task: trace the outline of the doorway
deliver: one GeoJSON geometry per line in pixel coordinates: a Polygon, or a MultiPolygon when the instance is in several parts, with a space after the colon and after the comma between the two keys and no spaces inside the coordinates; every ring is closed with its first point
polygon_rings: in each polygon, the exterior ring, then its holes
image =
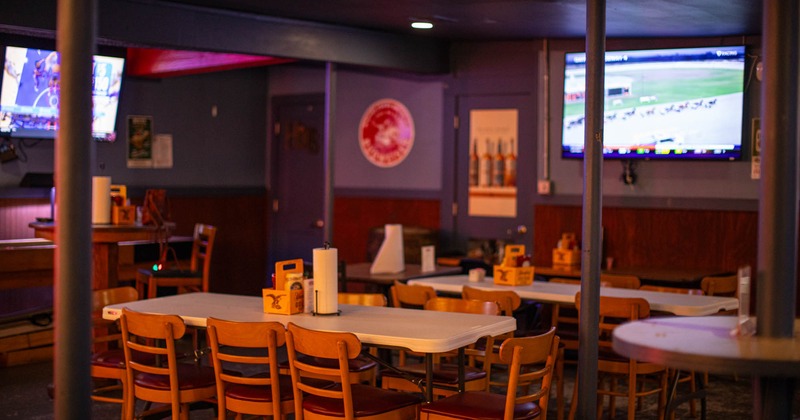
{"type": "Polygon", "coordinates": [[[324,94],[306,95],[278,96],[272,99],[273,138],[270,158],[272,171],[271,236],[269,256],[269,273],[274,272],[274,264],[279,261],[302,258],[308,264],[312,263],[313,249],[323,246],[324,228],[324,159],[323,150],[324,118],[324,94]]]}

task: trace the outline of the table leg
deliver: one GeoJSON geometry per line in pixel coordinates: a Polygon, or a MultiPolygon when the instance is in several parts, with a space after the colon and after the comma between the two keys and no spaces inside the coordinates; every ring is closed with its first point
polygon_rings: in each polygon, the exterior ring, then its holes
{"type": "Polygon", "coordinates": [[[117,271],[118,263],[118,247],[116,243],[101,243],[95,242],[93,245],[93,258],[92,290],[104,289],[117,286],[118,275],[117,271]]]}
{"type": "Polygon", "coordinates": [[[426,389],[425,388],[426,401],[429,402],[433,401],[433,353],[425,353],[425,359],[426,381],[425,383],[426,389]]]}

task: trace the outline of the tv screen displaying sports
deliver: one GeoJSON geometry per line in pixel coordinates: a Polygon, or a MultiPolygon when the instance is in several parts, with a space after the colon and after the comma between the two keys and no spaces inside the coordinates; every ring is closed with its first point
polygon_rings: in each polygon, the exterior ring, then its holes
{"type": "MultiPolygon", "coordinates": [[[[5,50],[5,62],[2,81],[0,88],[0,135],[24,138],[54,138],[58,127],[60,83],[60,58],[57,52],[48,50],[8,46],[5,50]]],[[[95,55],[93,62],[92,95],[93,101],[93,113],[92,134],[95,139],[112,142],[116,137],[115,128],[120,89],[125,58],[95,55]]]]}
{"type": "MultiPolygon", "coordinates": [[[[605,58],[604,142],[603,147],[604,158],[630,159],[696,159],[735,160],[741,158],[745,60],[745,46],[617,51],[607,51],[605,58]]],[[[567,53],[565,57],[562,139],[562,158],[582,158],[584,150],[586,53],[567,53]]]]}

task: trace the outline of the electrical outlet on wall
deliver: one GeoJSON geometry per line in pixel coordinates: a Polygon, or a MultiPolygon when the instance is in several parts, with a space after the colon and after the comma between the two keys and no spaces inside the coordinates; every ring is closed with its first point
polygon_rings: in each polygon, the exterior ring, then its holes
{"type": "Polygon", "coordinates": [[[537,185],[537,190],[538,194],[543,195],[550,195],[552,192],[552,185],[550,180],[538,180],[537,185]]]}

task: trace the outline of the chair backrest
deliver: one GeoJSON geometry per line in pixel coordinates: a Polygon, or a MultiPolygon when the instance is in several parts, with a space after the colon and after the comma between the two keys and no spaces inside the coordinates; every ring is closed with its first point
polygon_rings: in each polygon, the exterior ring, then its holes
{"type": "MultiPolygon", "coordinates": [[[[599,340],[598,344],[601,350],[610,350],[612,346],[611,342],[613,330],[618,326],[624,322],[647,318],[650,316],[650,307],[648,301],[642,298],[629,298],[600,296],[599,301],[599,340]]],[[[580,314],[580,291],[575,295],[575,305],[580,314]]]]}
{"type": "Polygon", "coordinates": [[[355,359],[361,352],[361,342],[354,334],[345,332],[329,332],[306,329],[291,322],[287,325],[286,339],[287,349],[294,392],[296,415],[303,415],[303,393],[322,397],[342,400],[344,405],[345,418],[352,419],[354,415],[351,383],[348,367],[348,360],[355,359]],[[338,361],[338,366],[332,367],[326,365],[304,363],[297,355],[305,355],[315,358],[333,359],[338,361]],[[331,387],[331,381],[341,383],[341,387],[331,387]],[[328,377],[330,382],[318,379],[328,377]]]}
{"type": "Polygon", "coordinates": [[[258,386],[269,386],[271,394],[272,414],[275,418],[281,418],[281,396],[278,360],[278,348],[285,344],[285,327],[279,322],[239,322],[208,318],[207,329],[211,354],[217,385],[217,398],[220,413],[226,413],[226,387],[233,385],[258,386]],[[232,373],[241,368],[258,368],[259,375],[244,376],[232,373]],[[261,351],[254,352],[245,349],[256,349],[261,351]]]}
{"type": "Polygon", "coordinates": [[[494,315],[500,315],[501,313],[499,305],[495,301],[471,300],[443,297],[436,297],[427,301],[424,305],[425,310],[479,314],[494,315]]]}
{"type": "MultiPolygon", "coordinates": [[[[123,308],[120,320],[127,371],[127,383],[134,386],[128,386],[129,397],[128,401],[134,402],[135,388],[134,376],[138,372],[164,376],[169,378],[170,388],[170,401],[173,413],[180,413],[180,403],[176,343],[187,331],[184,322],[178,315],[163,315],[142,313],[123,308]],[[154,357],[133,357],[134,352],[154,357]],[[165,347],[156,346],[161,342],[165,343],[165,347]],[[151,359],[156,363],[150,364],[151,359]]],[[[127,409],[132,413],[132,408],[127,409]]]]}
{"type": "Polygon", "coordinates": [[[191,259],[191,271],[202,271],[202,289],[205,293],[209,291],[209,286],[210,266],[213,248],[217,231],[216,227],[211,225],[199,223],[195,225],[193,237],[193,243],[191,259]]]}
{"type": "MultiPolygon", "coordinates": [[[[558,354],[559,337],[555,335],[555,328],[551,328],[548,332],[541,335],[506,339],[502,344],[499,351],[499,363],[508,365],[508,379],[506,395],[504,420],[513,420],[515,411],[514,407],[519,404],[534,402],[538,404],[543,413],[547,411],[550,392],[555,365],[558,354]]],[[[489,364],[498,364],[496,360],[489,364]]]]}
{"type": "Polygon", "coordinates": [[[640,286],[640,290],[661,292],[664,293],[675,293],[679,294],[700,295],[704,295],[703,290],[699,289],[694,289],[674,287],[663,286],[645,285],[640,286]]]}
{"type": "Polygon", "coordinates": [[[430,299],[436,297],[436,293],[434,288],[430,286],[418,285],[408,285],[395,281],[394,285],[391,287],[390,292],[392,299],[392,306],[396,307],[422,309],[425,303],[430,299]]]}
{"type": "Polygon", "coordinates": [[[102,319],[102,311],[105,306],[115,304],[136,301],[139,297],[136,289],[128,286],[112,288],[95,290],[92,293],[92,307],[93,343],[98,343],[114,341],[119,341],[122,336],[116,329],[111,329],[117,322],[102,319]]]}
{"type": "Polygon", "coordinates": [[[367,306],[387,306],[387,299],[385,295],[381,293],[360,293],[338,292],[338,303],[343,304],[347,304],[367,306]]]}
{"type": "Polygon", "coordinates": [[[710,276],[704,277],[701,281],[701,288],[707,296],[725,296],[734,297],[738,295],[738,278],[736,274],[728,276],[710,276]]]}
{"type": "Polygon", "coordinates": [[[473,300],[491,301],[496,302],[499,306],[503,315],[508,316],[513,316],[513,311],[519,308],[521,304],[521,298],[517,293],[511,290],[489,290],[476,288],[464,285],[462,289],[462,299],[473,300]]]}
{"type": "Polygon", "coordinates": [[[630,275],[604,274],[601,274],[600,279],[602,285],[605,283],[609,287],[620,288],[635,289],[639,289],[641,285],[641,282],[638,276],[630,275]]]}
{"type": "MultiPolygon", "coordinates": [[[[547,281],[553,283],[572,284],[581,285],[581,279],[571,278],[552,278],[547,281]]],[[[610,282],[606,282],[601,279],[600,286],[605,287],[612,287],[612,284],[610,282]]]]}

